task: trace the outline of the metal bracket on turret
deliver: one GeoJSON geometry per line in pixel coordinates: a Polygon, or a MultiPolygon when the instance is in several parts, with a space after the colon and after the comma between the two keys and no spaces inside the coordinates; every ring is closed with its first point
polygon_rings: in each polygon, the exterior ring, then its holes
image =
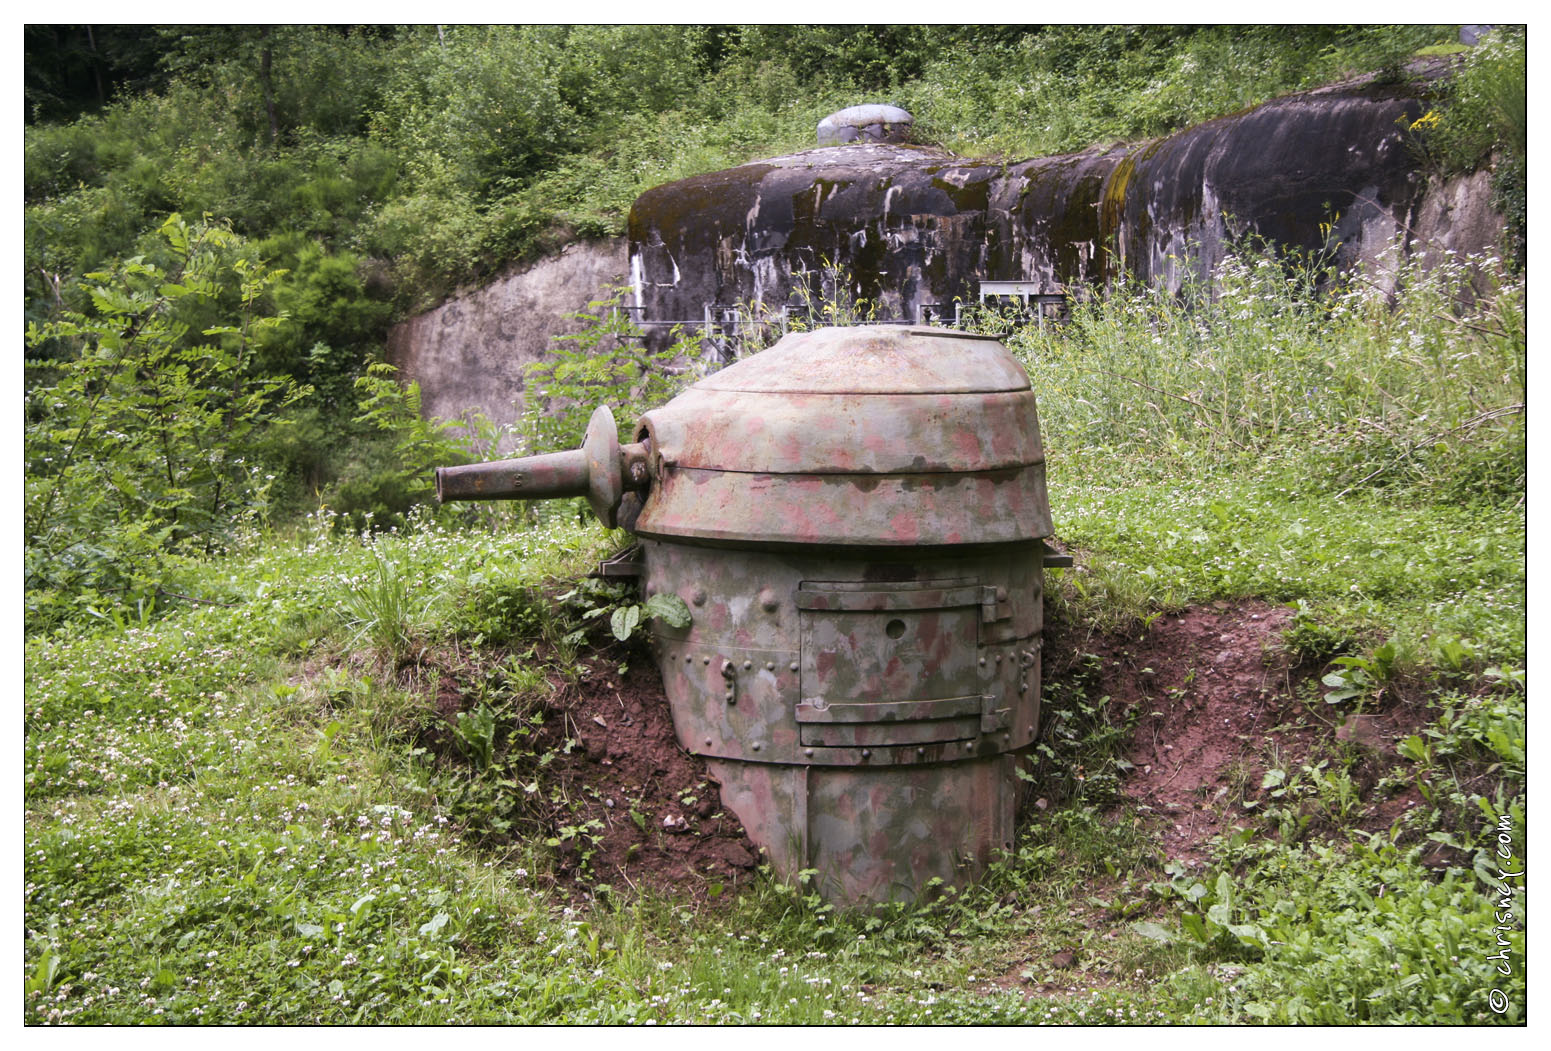
{"type": "Polygon", "coordinates": [[[1042,561],[1043,568],[1071,568],[1074,564],[1073,556],[1058,551],[1050,547],[1047,542],[1042,540],[1041,545],[1042,561]]]}
{"type": "Polygon", "coordinates": [[[1011,610],[1006,589],[1002,587],[984,586],[979,588],[980,596],[981,619],[983,623],[991,623],[1006,619],[1011,616],[1011,610]]]}
{"type": "Polygon", "coordinates": [[[599,562],[595,570],[588,575],[592,578],[617,579],[630,579],[639,578],[644,572],[641,544],[633,544],[609,558],[599,562]]]}

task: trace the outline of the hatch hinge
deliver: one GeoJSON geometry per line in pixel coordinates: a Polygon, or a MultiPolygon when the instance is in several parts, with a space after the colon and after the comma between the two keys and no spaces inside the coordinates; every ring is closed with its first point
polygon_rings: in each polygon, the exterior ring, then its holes
{"type": "Polygon", "coordinates": [[[997,708],[998,698],[994,695],[982,695],[982,703],[980,721],[980,733],[987,734],[1002,731],[1008,728],[1011,708],[997,708]]]}
{"type": "Polygon", "coordinates": [[[980,586],[980,597],[981,619],[984,624],[1006,619],[1011,616],[1011,608],[1007,598],[1006,589],[993,586],[980,586]]]}

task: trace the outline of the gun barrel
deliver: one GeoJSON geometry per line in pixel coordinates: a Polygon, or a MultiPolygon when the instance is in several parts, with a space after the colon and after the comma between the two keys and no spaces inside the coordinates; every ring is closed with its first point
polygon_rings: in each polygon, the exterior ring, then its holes
{"type": "Polygon", "coordinates": [[[440,468],[435,471],[437,496],[442,502],[505,499],[540,499],[587,496],[589,492],[589,467],[585,450],[575,450],[477,464],[440,468]]]}
{"type": "Polygon", "coordinates": [[[651,485],[647,465],[647,445],[640,442],[621,447],[613,414],[607,406],[599,406],[591,417],[581,449],[478,464],[441,468],[435,470],[437,496],[442,502],[505,499],[544,499],[585,496],[600,520],[609,528],[616,527],[624,492],[645,490],[651,485]]]}

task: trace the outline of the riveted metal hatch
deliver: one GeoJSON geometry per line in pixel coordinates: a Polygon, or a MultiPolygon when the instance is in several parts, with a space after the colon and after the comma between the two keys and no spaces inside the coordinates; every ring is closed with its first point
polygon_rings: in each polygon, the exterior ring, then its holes
{"type": "Polygon", "coordinates": [[[803,581],[795,596],[800,618],[801,699],[796,714],[803,746],[860,747],[918,744],[974,738],[979,732],[984,698],[963,693],[964,683],[976,681],[974,664],[987,591],[971,578],[904,583],[803,581]]]}

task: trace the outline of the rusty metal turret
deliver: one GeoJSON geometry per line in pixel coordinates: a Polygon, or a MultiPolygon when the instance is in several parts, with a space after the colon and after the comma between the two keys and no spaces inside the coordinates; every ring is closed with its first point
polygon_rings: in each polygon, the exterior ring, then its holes
{"type": "Polygon", "coordinates": [[[702,381],[638,422],[632,443],[621,446],[608,408],[596,410],[581,450],[437,471],[442,500],[586,496],[601,519],[640,537],[639,573],[645,594],[677,593],[692,613],[686,629],[652,622],[651,638],[682,747],[705,758],[728,806],[783,876],[816,869],[820,892],[841,902],[914,898],[935,879],[958,884],[979,874],[997,849],[1011,847],[1016,795],[1015,752],[1032,744],[1038,728],[1043,577],[1051,528],[1035,399],[1024,371],[996,340],[945,330],[870,326],[799,333],[702,381]]]}

